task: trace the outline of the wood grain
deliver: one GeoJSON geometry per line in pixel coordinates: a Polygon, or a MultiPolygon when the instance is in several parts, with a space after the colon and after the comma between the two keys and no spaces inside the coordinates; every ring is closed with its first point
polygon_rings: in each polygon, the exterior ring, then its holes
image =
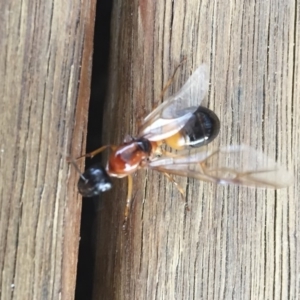
{"type": "Polygon", "coordinates": [[[56,1],[40,3],[36,1],[1,1],[1,20],[0,33],[1,57],[0,68],[1,76],[0,89],[1,93],[0,130],[0,193],[1,197],[0,224],[0,299],[74,299],[81,206],[81,200],[75,187],[78,176],[65,160],[68,154],[76,156],[84,151],[88,101],[89,95],[91,59],[93,35],[95,1],[56,1]]]}
{"type": "Polygon", "coordinates": [[[205,103],[218,114],[221,122],[221,133],[213,146],[241,143],[251,145],[287,166],[295,173],[295,183],[292,187],[278,191],[231,186],[218,186],[189,179],[177,179],[187,192],[185,204],[174,186],[160,174],[145,170],[139,171],[134,178],[134,199],[128,229],[123,232],[122,227],[126,193],[126,180],[114,180],[114,190],[102,196],[102,204],[98,210],[94,291],[94,299],[297,299],[300,294],[299,277],[300,265],[298,232],[300,228],[298,194],[299,163],[300,53],[299,48],[300,28],[299,23],[300,4],[295,1],[170,1],[115,1],[113,12],[109,91],[104,116],[104,143],[119,144],[126,134],[137,134],[137,120],[152,109],[163,86],[183,57],[188,58],[167,94],[176,92],[200,63],[205,62],[210,66],[210,91],[205,103]],[[190,211],[185,210],[186,202],[190,211]]]}

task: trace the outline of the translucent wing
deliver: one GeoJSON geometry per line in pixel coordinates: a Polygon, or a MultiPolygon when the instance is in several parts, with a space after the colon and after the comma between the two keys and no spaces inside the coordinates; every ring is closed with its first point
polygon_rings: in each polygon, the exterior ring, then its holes
{"type": "Polygon", "coordinates": [[[187,152],[173,157],[161,157],[150,162],[149,166],[153,169],[175,175],[184,176],[221,184],[235,184],[249,186],[276,188],[274,189],[287,187],[293,183],[293,176],[289,171],[264,154],[248,146],[242,145],[232,146],[223,147],[214,152],[208,153],[207,151],[197,152],[188,155],[187,152]]]}
{"type": "Polygon", "coordinates": [[[208,69],[206,65],[202,63],[198,68],[191,76],[182,88],[177,93],[166,100],[148,115],[143,122],[139,132],[139,137],[144,137],[152,141],[156,141],[165,139],[173,135],[181,129],[191,117],[193,113],[200,105],[208,89],[208,69]]]}

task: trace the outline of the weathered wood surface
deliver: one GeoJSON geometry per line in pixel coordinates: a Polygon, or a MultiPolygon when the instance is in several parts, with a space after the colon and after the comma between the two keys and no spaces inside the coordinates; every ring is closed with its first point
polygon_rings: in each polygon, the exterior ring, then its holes
{"type": "Polygon", "coordinates": [[[275,158],[295,172],[295,183],[292,187],[278,191],[231,186],[218,186],[193,180],[178,179],[181,185],[187,188],[187,203],[191,211],[185,211],[185,205],[175,187],[160,174],[150,171],[139,171],[134,178],[134,200],[128,230],[122,231],[123,214],[126,194],[126,180],[114,180],[114,189],[102,197],[103,202],[98,212],[96,257],[94,285],[94,299],[296,299],[300,296],[299,274],[300,270],[299,211],[299,164],[300,52],[300,3],[295,1],[175,1],[115,1],[113,12],[109,92],[104,115],[104,143],[118,144],[127,133],[136,134],[138,117],[150,111],[162,88],[184,55],[187,59],[168,93],[176,92],[193,71],[203,61],[210,66],[210,90],[206,103],[220,116],[221,130],[219,138],[214,142],[215,146],[233,143],[244,143],[265,151],[270,157],[275,158]]]}
{"type": "Polygon", "coordinates": [[[88,101],[89,97],[91,60],[94,24],[94,15],[95,1],[68,1],[40,2],[28,1],[2,1],[0,35],[1,55],[0,70],[1,74],[0,91],[1,96],[0,129],[0,193],[1,197],[0,224],[0,299],[74,299],[81,205],[81,199],[74,188],[78,176],[65,160],[70,151],[75,156],[84,151],[88,101]]]}

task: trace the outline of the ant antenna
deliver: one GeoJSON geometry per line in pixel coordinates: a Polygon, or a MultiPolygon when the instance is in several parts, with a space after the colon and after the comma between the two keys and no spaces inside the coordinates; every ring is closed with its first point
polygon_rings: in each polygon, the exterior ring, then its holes
{"type": "Polygon", "coordinates": [[[70,156],[67,157],[67,162],[71,163],[73,165],[75,169],[79,174],[81,179],[85,182],[87,182],[88,181],[80,170],[74,158],[70,156]]]}

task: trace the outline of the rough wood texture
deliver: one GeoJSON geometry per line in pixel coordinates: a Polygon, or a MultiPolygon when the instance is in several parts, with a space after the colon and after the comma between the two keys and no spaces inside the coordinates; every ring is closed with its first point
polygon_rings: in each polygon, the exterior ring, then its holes
{"type": "Polygon", "coordinates": [[[95,1],[68,1],[40,2],[27,0],[28,1],[2,1],[0,5],[2,16],[0,30],[1,59],[0,66],[1,77],[0,88],[1,100],[0,125],[0,193],[1,197],[0,224],[0,299],[74,299],[81,205],[81,200],[74,187],[78,176],[65,160],[70,151],[75,156],[84,151],[88,100],[89,96],[91,59],[94,23],[94,13],[95,1]]]}
{"type": "Polygon", "coordinates": [[[136,134],[138,117],[150,111],[162,88],[184,55],[187,59],[168,94],[177,91],[200,62],[206,62],[210,67],[210,90],[206,103],[221,117],[221,133],[214,146],[241,143],[254,146],[286,165],[295,173],[295,185],[279,191],[230,186],[218,186],[193,180],[178,179],[181,185],[187,188],[187,201],[190,211],[185,211],[185,205],[175,187],[160,174],[150,171],[140,171],[134,178],[134,200],[128,230],[122,232],[127,180],[114,180],[114,189],[102,197],[103,203],[99,209],[94,289],[94,299],[295,299],[300,295],[299,278],[300,267],[298,230],[300,230],[299,217],[298,187],[299,169],[300,48],[298,44],[300,36],[300,3],[295,1],[183,1],[116,1],[113,10],[110,76],[109,92],[104,117],[104,143],[118,144],[127,133],[136,134]]]}

